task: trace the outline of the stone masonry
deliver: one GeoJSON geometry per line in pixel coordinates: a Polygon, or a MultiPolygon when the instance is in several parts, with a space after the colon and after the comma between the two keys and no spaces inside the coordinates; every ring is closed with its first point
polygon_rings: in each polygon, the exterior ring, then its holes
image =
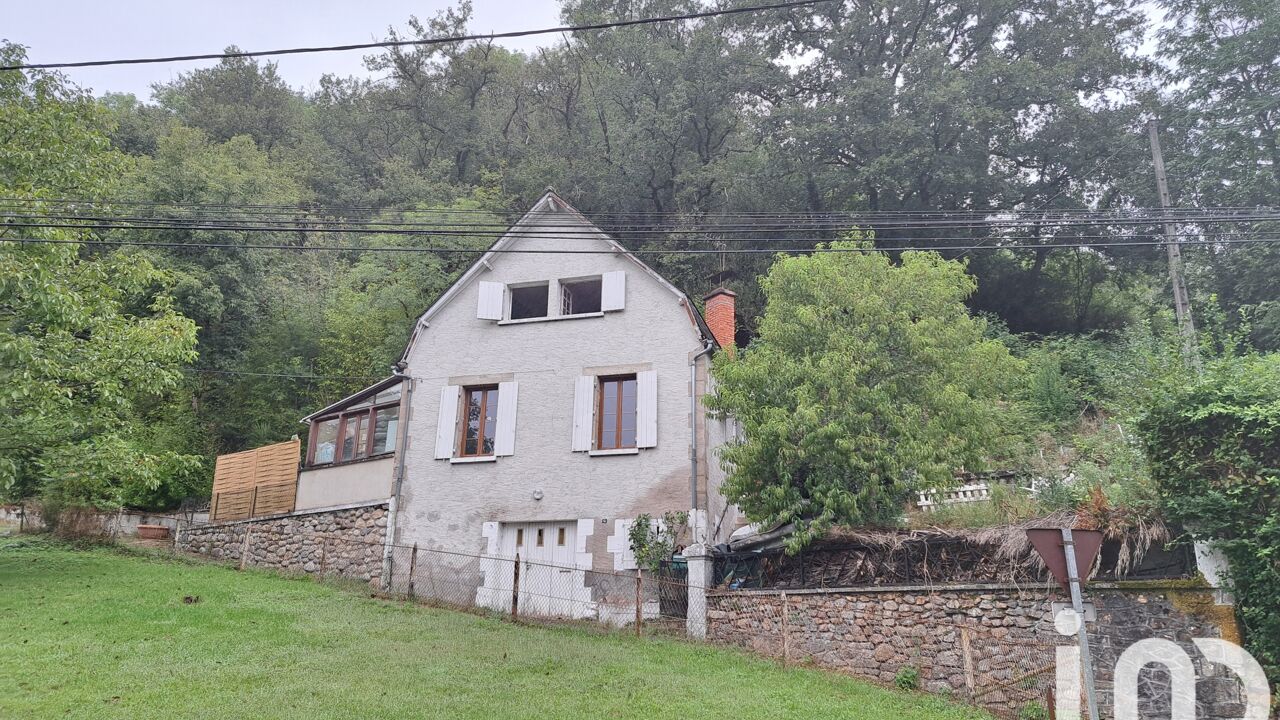
{"type": "Polygon", "coordinates": [[[380,583],[387,522],[388,504],[384,503],[186,527],[180,530],[176,542],[177,549],[222,560],[239,562],[247,545],[245,565],[301,573],[331,575],[364,581],[376,586],[380,583]]]}
{"type": "MultiPolygon", "coordinates": [[[[744,591],[715,592],[707,596],[707,639],[742,646],[761,654],[837,670],[887,684],[916,673],[920,689],[968,700],[1004,717],[1047,718],[1055,679],[1055,647],[1075,644],[1074,637],[1059,636],[1052,621],[1052,604],[1069,600],[1061,592],[1002,586],[938,586],[913,588],[873,588],[846,590],[744,591]]],[[[1190,641],[1193,637],[1219,637],[1238,642],[1230,607],[1214,605],[1212,590],[1175,583],[1090,588],[1087,594],[1097,611],[1097,621],[1088,624],[1103,717],[1112,717],[1111,672],[1121,652],[1137,640],[1155,637],[1176,641],[1196,661],[1198,718],[1236,718],[1243,712],[1242,691],[1228,670],[1204,661],[1190,641]]],[[[1139,707],[1142,718],[1169,718],[1168,674],[1161,667],[1149,666],[1140,677],[1139,707]]]]}

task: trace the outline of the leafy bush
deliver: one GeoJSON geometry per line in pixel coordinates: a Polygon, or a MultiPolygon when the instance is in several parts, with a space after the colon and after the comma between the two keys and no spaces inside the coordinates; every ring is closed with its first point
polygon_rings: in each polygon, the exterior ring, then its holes
{"type": "Polygon", "coordinates": [[[1028,701],[1018,710],[1018,720],[1049,720],[1050,716],[1048,710],[1044,704],[1038,701],[1028,701]]]}
{"type": "Polygon", "coordinates": [[[1221,360],[1210,365],[1200,380],[1171,388],[1156,398],[1138,425],[1167,516],[1185,526],[1195,538],[1211,542],[1224,552],[1230,563],[1230,578],[1249,651],[1265,666],[1273,681],[1280,677],[1280,354],[1221,360]]]}
{"type": "Polygon", "coordinates": [[[687,527],[688,514],[684,512],[669,512],[664,513],[660,520],[655,521],[649,513],[643,513],[637,516],[629,528],[628,535],[630,546],[639,567],[657,571],[660,562],[670,559],[676,549],[677,541],[687,527]]]}
{"type": "Polygon", "coordinates": [[[911,665],[907,665],[900,668],[894,679],[894,684],[898,689],[906,691],[914,691],[920,688],[920,674],[918,668],[911,665]]]}

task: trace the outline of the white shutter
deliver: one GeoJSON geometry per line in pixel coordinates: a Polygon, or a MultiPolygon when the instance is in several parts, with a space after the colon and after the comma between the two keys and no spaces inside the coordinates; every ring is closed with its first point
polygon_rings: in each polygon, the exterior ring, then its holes
{"type": "Polygon", "coordinates": [[[592,446],[593,413],[595,394],[595,378],[591,376],[581,376],[576,379],[573,418],[572,451],[577,452],[591,451],[592,446]]]}
{"type": "Polygon", "coordinates": [[[514,455],[516,427],[516,415],[518,392],[518,383],[513,381],[499,383],[494,449],[494,455],[499,456],[514,455]]]}
{"type": "Polygon", "coordinates": [[[657,443],[657,378],[656,371],[637,372],[637,392],[636,443],[638,448],[646,448],[655,447],[657,443]]]}
{"type": "Polygon", "coordinates": [[[606,312],[623,310],[625,303],[625,283],[626,273],[622,271],[612,271],[602,274],[602,285],[601,310],[606,312]]]}
{"type": "Polygon", "coordinates": [[[504,284],[496,282],[479,281],[479,288],[477,318],[488,320],[501,320],[503,316],[504,284]]]}
{"type": "Polygon", "coordinates": [[[457,415],[461,390],[460,386],[448,385],[441,389],[437,428],[435,459],[449,459],[453,457],[455,447],[457,415]]]}

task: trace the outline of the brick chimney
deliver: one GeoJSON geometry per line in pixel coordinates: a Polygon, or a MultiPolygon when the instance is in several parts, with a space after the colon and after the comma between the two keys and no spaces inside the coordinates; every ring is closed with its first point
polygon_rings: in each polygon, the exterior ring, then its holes
{"type": "Polygon", "coordinates": [[[735,309],[736,297],[735,293],[723,287],[719,287],[704,297],[705,304],[704,315],[707,324],[716,340],[723,349],[732,355],[736,352],[735,338],[736,332],[735,309]]]}

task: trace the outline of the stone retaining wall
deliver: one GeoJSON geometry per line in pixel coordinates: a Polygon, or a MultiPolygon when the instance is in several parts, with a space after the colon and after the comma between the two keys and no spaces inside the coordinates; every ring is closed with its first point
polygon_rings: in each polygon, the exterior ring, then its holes
{"type": "MultiPolygon", "coordinates": [[[[809,663],[889,684],[915,671],[920,689],[968,700],[1005,717],[1046,718],[1055,681],[1056,646],[1075,646],[1075,638],[1059,635],[1052,620],[1053,603],[1070,600],[1056,591],[974,586],[933,588],[870,588],[861,590],[737,591],[708,594],[707,637],[793,662],[809,663]]],[[[1087,595],[1096,609],[1097,621],[1088,623],[1103,717],[1112,717],[1111,674],[1120,653],[1140,639],[1163,638],[1178,642],[1195,661],[1199,680],[1197,686],[1198,718],[1237,718],[1243,713],[1242,692],[1230,670],[1205,662],[1190,641],[1192,637],[1238,640],[1230,606],[1215,605],[1212,589],[1150,584],[1134,587],[1091,588],[1087,595]]],[[[1162,667],[1150,666],[1140,676],[1140,715],[1144,718],[1169,718],[1169,679],[1162,667]]]]}
{"type": "Polygon", "coordinates": [[[315,511],[221,523],[189,526],[180,530],[176,542],[177,549],[218,559],[239,562],[247,547],[244,565],[311,574],[318,573],[366,581],[375,586],[380,583],[387,524],[388,504],[384,503],[315,511]]]}

